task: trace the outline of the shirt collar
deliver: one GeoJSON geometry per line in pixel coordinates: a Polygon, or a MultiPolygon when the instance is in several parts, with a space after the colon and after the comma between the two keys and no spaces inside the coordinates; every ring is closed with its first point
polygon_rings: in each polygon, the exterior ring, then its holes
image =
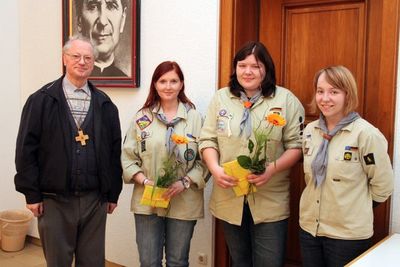
{"type": "MultiPolygon", "coordinates": [[[[185,105],[181,102],[179,102],[178,107],[178,109],[175,117],[185,119],[187,118],[188,111],[185,105]]],[[[164,114],[164,112],[161,106],[159,105],[155,105],[157,106],[153,107],[152,112],[158,114],[164,114]]]]}
{"type": "Polygon", "coordinates": [[[70,82],[66,76],[65,76],[63,80],[63,87],[68,94],[73,94],[78,89],[82,89],[86,94],[90,96],[91,95],[89,87],[87,82],[80,88],[77,87],[70,82]]]}

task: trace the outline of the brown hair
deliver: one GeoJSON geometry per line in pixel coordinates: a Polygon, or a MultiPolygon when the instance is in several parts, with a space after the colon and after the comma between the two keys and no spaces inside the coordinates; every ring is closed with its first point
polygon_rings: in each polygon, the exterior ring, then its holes
{"type": "Polygon", "coordinates": [[[327,82],[332,86],[345,92],[346,94],[344,113],[346,115],[351,112],[356,110],[358,105],[357,86],[355,79],[353,75],[346,67],[339,65],[326,67],[320,70],[315,74],[313,82],[314,92],[314,96],[312,101],[309,105],[311,112],[315,114],[319,111],[315,99],[315,94],[317,89],[318,81],[319,77],[324,73],[327,82]]]}
{"type": "Polygon", "coordinates": [[[155,85],[161,76],[170,71],[175,71],[183,85],[178,95],[178,100],[184,104],[188,104],[191,108],[195,108],[195,106],[189,99],[185,94],[184,89],[185,89],[184,80],[184,76],[182,71],[180,67],[176,62],[172,61],[164,61],[158,65],[154,71],[151,82],[149,93],[146,101],[143,106],[140,110],[148,108],[152,108],[160,103],[160,98],[157,92],[155,85]]]}
{"type": "Polygon", "coordinates": [[[257,61],[264,64],[266,73],[264,78],[260,85],[261,87],[262,95],[265,97],[271,96],[275,92],[276,88],[276,83],[275,68],[274,63],[270,54],[266,47],[260,42],[248,42],[237,52],[233,60],[233,71],[230,77],[229,87],[232,94],[239,97],[240,95],[240,91],[244,91],[244,90],[238,81],[236,71],[236,67],[239,61],[244,60],[248,56],[253,54],[257,61]]]}

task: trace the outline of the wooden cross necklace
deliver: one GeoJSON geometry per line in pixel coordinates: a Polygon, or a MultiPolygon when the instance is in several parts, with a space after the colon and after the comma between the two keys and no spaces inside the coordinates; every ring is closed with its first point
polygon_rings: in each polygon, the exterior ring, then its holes
{"type": "MultiPolygon", "coordinates": [[[[82,146],[85,146],[86,144],[86,140],[89,140],[89,135],[85,134],[81,128],[81,125],[83,121],[83,115],[84,117],[86,103],[89,96],[88,93],[83,101],[82,113],[77,120],[75,117],[72,113],[73,108],[69,98],[64,89],[65,94],[67,102],[71,112],[71,114],[75,122],[78,129],[78,134],[75,138],[76,143],[77,142],[80,142],[82,146]]],[[[78,90],[82,90],[84,89],[80,89],[78,90]]]]}

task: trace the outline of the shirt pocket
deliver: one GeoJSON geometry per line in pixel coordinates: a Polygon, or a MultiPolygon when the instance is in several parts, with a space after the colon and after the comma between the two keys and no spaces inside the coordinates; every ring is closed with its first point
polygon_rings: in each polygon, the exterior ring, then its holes
{"type": "Polygon", "coordinates": [[[218,137],[230,137],[232,134],[232,130],[231,126],[233,115],[223,110],[221,111],[220,111],[216,118],[217,118],[216,124],[217,128],[217,133],[218,137]],[[222,113],[223,115],[220,114],[222,113]]]}
{"type": "Polygon", "coordinates": [[[357,152],[346,150],[339,150],[335,155],[334,162],[334,166],[332,166],[336,171],[336,175],[333,176],[333,182],[339,182],[356,180],[359,178],[358,174],[363,172],[362,167],[360,160],[359,153],[357,152]]]}

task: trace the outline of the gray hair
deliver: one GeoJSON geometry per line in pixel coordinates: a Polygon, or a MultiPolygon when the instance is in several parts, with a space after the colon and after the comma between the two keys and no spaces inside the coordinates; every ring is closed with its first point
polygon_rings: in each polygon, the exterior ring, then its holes
{"type": "Polygon", "coordinates": [[[62,52],[65,53],[71,48],[72,42],[79,40],[87,43],[90,44],[91,47],[93,52],[94,58],[96,59],[98,55],[98,51],[93,42],[88,38],[82,35],[78,34],[79,35],[74,35],[69,37],[69,38],[65,43],[63,47],[62,52]]]}

